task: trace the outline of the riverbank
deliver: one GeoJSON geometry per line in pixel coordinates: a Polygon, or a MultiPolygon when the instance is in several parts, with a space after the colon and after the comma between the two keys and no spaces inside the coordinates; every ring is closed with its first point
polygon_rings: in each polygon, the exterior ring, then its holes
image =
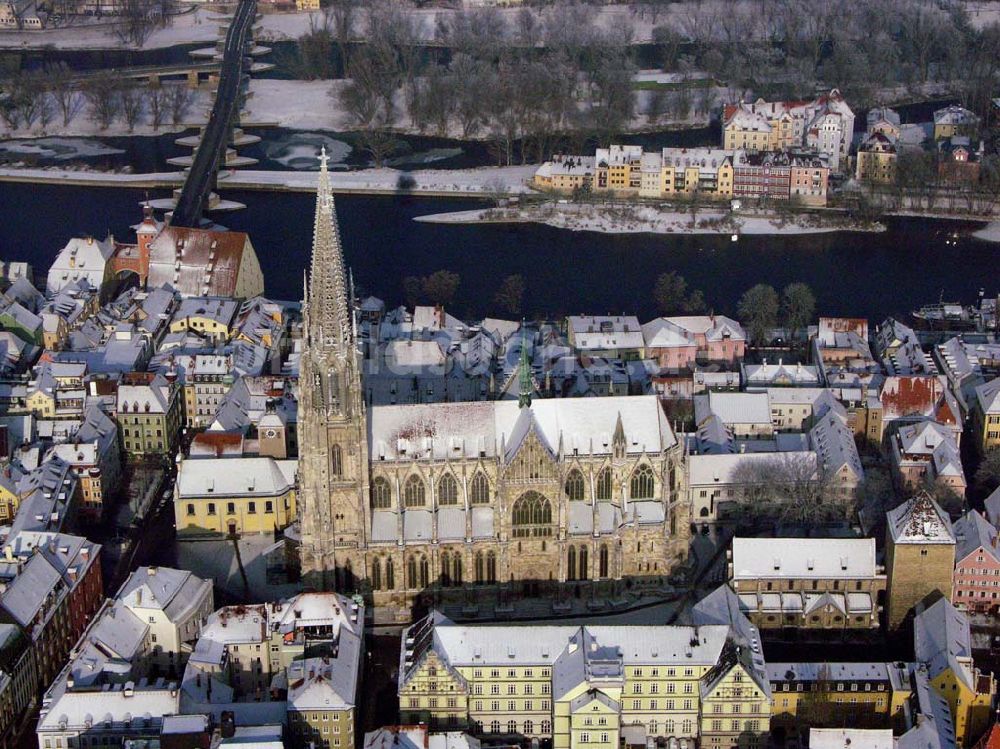
{"type": "Polygon", "coordinates": [[[538,206],[521,206],[514,208],[482,209],[418,216],[415,220],[429,223],[452,224],[514,223],[537,223],[561,229],[612,234],[650,233],[655,234],[745,235],[791,235],[829,233],[842,231],[865,232],[880,232],[886,229],[881,223],[862,223],[851,220],[838,213],[819,213],[779,214],[775,212],[733,213],[715,208],[704,208],[694,212],[644,205],[546,203],[538,206]]]}
{"type": "MultiPolygon", "coordinates": [[[[481,197],[503,194],[513,195],[531,192],[528,183],[536,167],[535,166],[496,167],[460,170],[422,170],[406,171],[388,168],[330,172],[330,178],[334,192],[346,194],[452,196],[481,197]]],[[[173,172],[140,174],[47,168],[42,169],[1,168],[0,182],[12,182],[91,187],[120,187],[150,189],[174,189],[183,183],[184,174],[173,172]]],[[[316,172],[287,171],[237,170],[219,174],[219,190],[257,190],[287,192],[315,192],[316,172]]]]}

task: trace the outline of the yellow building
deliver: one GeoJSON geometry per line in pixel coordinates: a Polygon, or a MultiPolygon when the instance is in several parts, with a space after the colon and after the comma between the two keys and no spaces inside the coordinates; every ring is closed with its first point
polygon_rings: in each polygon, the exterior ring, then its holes
{"type": "Polygon", "coordinates": [[[199,535],[271,533],[289,526],[296,518],[296,482],[297,460],[276,460],[270,457],[248,458],[193,458],[181,462],[175,487],[175,521],[178,534],[199,535]]]}
{"type": "Polygon", "coordinates": [[[551,739],[554,749],[618,746],[622,737],[633,743],[672,738],[696,739],[707,732],[712,747],[742,746],[749,732],[759,736],[767,733],[770,711],[769,689],[762,669],[746,659],[750,648],[736,649],[728,625],[623,627],[617,626],[460,626],[435,613],[403,632],[404,650],[399,681],[401,722],[426,722],[433,728],[463,729],[492,738],[551,739]],[[705,704],[711,705],[712,714],[726,716],[726,723],[716,728],[711,718],[705,723],[705,704]]]}
{"type": "Polygon", "coordinates": [[[934,141],[946,140],[956,136],[977,137],[980,121],[979,117],[971,111],[955,104],[933,112],[934,128],[934,141]]]}
{"type": "Polygon", "coordinates": [[[2,474],[0,472],[0,525],[5,525],[11,523],[15,516],[20,503],[20,496],[17,492],[15,483],[12,477],[8,475],[5,468],[2,474]]]}
{"type": "Polygon", "coordinates": [[[973,430],[977,437],[978,445],[981,454],[1000,448],[1000,376],[980,386],[976,390],[971,411],[971,421],[973,430]]]}
{"type": "Polygon", "coordinates": [[[233,324],[239,306],[235,299],[218,297],[190,297],[183,300],[174,314],[169,325],[169,332],[196,332],[218,342],[228,341],[233,332],[233,324]]]}
{"type": "Polygon", "coordinates": [[[895,183],[897,156],[896,142],[882,132],[874,132],[865,138],[858,148],[856,159],[856,178],[860,181],[879,184],[891,184],[895,183]]]}
{"type": "Polygon", "coordinates": [[[56,393],[54,388],[44,386],[31,389],[30,388],[26,400],[27,410],[38,418],[46,419],[55,417],[56,405],[56,393]]]}
{"type": "Polygon", "coordinates": [[[923,493],[914,497],[887,513],[887,533],[885,554],[887,575],[886,604],[886,621],[889,631],[896,630],[907,621],[917,604],[929,596],[938,593],[950,600],[952,596],[953,573],[956,542],[949,517],[928,494],[923,493]]]}
{"type": "Polygon", "coordinates": [[[357,671],[351,692],[343,694],[343,677],[338,675],[337,658],[311,657],[292,661],[287,668],[288,685],[288,720],[292,731],[291,744],[294,749],[353,749],[355,745],[354,727],[357,683],[357,671]]]}
{"type": "Polygon", "coordinates": [[[598,148],[595,152],[595,163],[592,189],[596,193],[638,194],[641,182],[641,162],[643,155],[643,147],[635,145],[612,145],[607,148],[598,148]]]}
{"type": "Polygon", "coordinates": [[[958,610],[945,598],[940,598],[931,605],[919,604],[914,621],[914,652],[917,660],[926,664],[931,687],[943,698],[948,701],[954,723],[956,738],[960,746],[969,747],[981,737],[991,722],[992,704],[996,691],[996,681],[991,673],[981,671],[973,664],[970,627],[968,617],[958,610]]]}
{"type": "Polygon", "coordinates": [[[902,664],[875,662],[845,663],[810,662],[806,663],[768,663],[767,670],[773,701],[771,720],[772,734],[788,739],[813,727],[895,728],[901,731],[905,726],[905,709],[912,692],[908,668],[902,664]]]}
{"type": "Polygon", "coordinates": [[[595,163],[594,156],[553,155],[553,160],[542,164],[536,172],[533,178],[533,185],[539,189],[570,193],[577,190],[590,189],[593,183],[595,163]]]}
{"type": "Polygon", "coordinates": [[[703,679],[700,734],[700,746],[705,748],[732,747],[752,748],[765,745],[770,730],[771,694],[762,667],[763,659],[749,647],[736,645],[732,640],[728,640],[718,663],[703,679]]]}

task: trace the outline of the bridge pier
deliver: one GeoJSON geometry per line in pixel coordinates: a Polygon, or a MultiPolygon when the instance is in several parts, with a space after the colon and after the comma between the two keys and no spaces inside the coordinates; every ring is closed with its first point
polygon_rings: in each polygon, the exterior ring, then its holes
{"type": "Polygon", "coordinates": [[[190,70],[187,74],[187,85],[189,88],[196,89],[199,87],[200,81],[200,73],[196,70],[190,70]]]}

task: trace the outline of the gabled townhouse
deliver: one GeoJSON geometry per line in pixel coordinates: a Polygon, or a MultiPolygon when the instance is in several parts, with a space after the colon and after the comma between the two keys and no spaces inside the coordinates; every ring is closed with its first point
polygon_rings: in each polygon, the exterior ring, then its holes
{"type": "Polygon", "coordinates": [[[716,362],[735,365],[744,357],[747,340],[746,332],[737,321],[715,314],[709,315],[662,317],[657,318],[642,326],[642,331],[646,356],[656,361],[662,369],[693,369],[697,362],[716,362]]]}
{"type": "Polygon", "coordinates": [[[212,583],[196,576],[188,571],[156,566],[144,566],[132,572],[116,593],[116,600],[140,621],[147,624],[152,638],[148,660],[169,672],[180,674],[187,655],[200,634],[202,628],[214,609],[214,603],[212,583]]]}
{"type": "Polygon", "coordinates": [[[169,331],[173,333],[184,331],[192,331],[206,336],[216,344],[228,341],[232,335],[239,304],[235,299],[227,297],[207,297],[197,296],[184,298],[177,307],[169,323],[169,331]]]}
{"type": "Polygon", "coordinates": [[[875,339],[876,352],[889,375],[938,375],[938,369],[934,360],[922,347],[915,331],[910,327],[891,317],[876,328],[875,339]]]}
{"type": "Polygon", "coordinates": [[[580,355],[631,360],[642,359],[644,351],[644,342],[641,328],[636,316],[594,316],[571,316],[567,318],[567,334],[569,343],[580,355]]]}
{"type": "Polygon", "coordinates": [[[127,374],[118,388],[115,417],[122,431],[122,445],[129,458],[141,458],[151,456],[174,456],[183,417],[183,403],[175,375],[135,372],[127,374]]]}
{"type": "Polygon", "coordinates": [[[114,238],[109,237],[102,241],[98,241],[91,237],[71,239],[59,253],[50,267],[47,279],[46,294],[51,299],[56,297],[64,288],[84,279],[92,288],[100,290],[109,279],[111,267],[109,262],[114,250],[114,238]]]}
{"type": "Polygon", "coordinates": [[[46,454],[46,458],[55,456],[72,466],[79,480],[81,491],[80,515],[90,520],[100,520],[120,485],[122,470],[122,457],[117,424],[97,405],[87,408],[82,423],[69,440],[52,446],[46,454]]]}
{"type": "Polygon", "coordinates": [[[932,421],[924,421],[900,427],[891,439],[891,454],[898,484],[905,489],[916,490],[928,483],[941,482],[960,496],[964,496],[967,485],[958,445],[952,428],[932,421]]]}
{"type": "Polygon", "coordinates": [[[957,609],[971,613],[986,613],[1000,608],[1000,589],[995,584],[1000,578],[1000,550],[997,546],[998,533],[996,528],[976,510],[970,510],[953,524],[956,538],[954,588],[951,601],[957,609]]]}
{"type": "Polygon", "coordinates": [[[59,673],[74,643],[100,605],[103,587],[99,558],[100,546],[79,537],[50,533],[35,534],[13,531],[4,542],[4,557],[0,564],[0,606],[30,637],[41,684],[47,684],[59,673]]]}
{"type": "Polygon", "coordinates": [[[976,341],[966,341],[957,336],[935,347],[934,354],[940,369],[947,379],[951,390],[965,414],[969,414],[975,406],[976,396],[975,391],[979,386],[1000,375],[1000,343],[991,343],[976,341]]]}
{"type": "Polygon", "coordinates": [[[971,422],[973,432],[976,436],[978,451],[982,454],[1000,448],[1000,376],[988,382],[983,384],[976,388],[971,410],[971,422]]]}
{"type": "Polygon", "coordinates": [[[17,484],[17,490],[20,497],[20,504],[12,524],[12,531],[47,531],[58,532],[71,529],[78,514],[82,493],[79,480],[71,465],[56,455],[40,463],[37,467],[20,477],[17,484]]]}
{"type": "Polygon", "coordinates": [[[966,615],[956,609],[946,597],[928,606],[918,605],[914,623],[914,649],[916,659],[927,666],[930,686],[948,702],[954,722],[956,740],[961,747],[971,746],[986,730],[990,722],[993,698],[996,694],[996,680],[990,672],[982,671],[973,663],[969,621],[966,615]]]}

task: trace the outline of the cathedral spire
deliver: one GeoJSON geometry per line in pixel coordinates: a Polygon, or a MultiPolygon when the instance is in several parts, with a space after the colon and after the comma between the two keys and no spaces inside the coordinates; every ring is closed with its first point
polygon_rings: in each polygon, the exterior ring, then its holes
{"type": "Polygon", "coordinates": [[[527,337],[522,324],[521,346],[518,375],[519,385],[519,407],[530,406],[534,387],[530,361],[529,357],[527,337]]]}
{"type": "Polygon", "coordinates": [[[347,287],[342,250],[336,217],[335,206],[328,171],[328,157],[324,147],[321,151],[314,230],[308,304],[310,324],[314,327],[310,332],[314,345],[333,348],[338,356],[345,357],[353,348],[353,326],[347,291],[347,287]]]}

